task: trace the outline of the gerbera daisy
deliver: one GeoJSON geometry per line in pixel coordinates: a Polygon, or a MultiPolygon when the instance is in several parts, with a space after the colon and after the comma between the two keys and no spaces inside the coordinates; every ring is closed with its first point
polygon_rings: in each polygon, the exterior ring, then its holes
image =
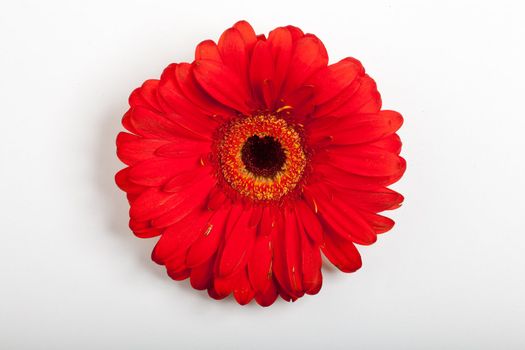
{"type": "Polygon", "coordinates": [[[117,138],[117,155],[128,167],[117,173],[115,182],[126,192],[130,205],[130,228],[139,238],[160,237],[152,253],[152,260],[165,266],[169,276],[176,280],[190,279],[191,285],[217,299],[233,294],[238,303],[245,304],[254,299],[262,306],[272,305],[278,295],[292,302],[305,294],[317,294],[322,284],[322,254],[343,272],[353,272],[361,267],[361,258],[356,246],[375,243],[377,235],[392,229],[394,221],[377,213],[399,207],[404,197],[386,187],[401,178],[406,166],[404,159],[400,157],[401,142],[396,132],[403,122],[400,113],[381,109],[381,100],[374,81],[367,74],[359,61],[350,57],[330,65],[325,47],[317,37],[292,26],[276,28],[267,35],[256,35],[248,22],[240,21],[224,32],[217,43],[207,40],[197,45],[194,62],[168,65],[158,80],[148,80],[129,97],[130,108],[121,121],[129,133],[121,132],[117,138]]]}

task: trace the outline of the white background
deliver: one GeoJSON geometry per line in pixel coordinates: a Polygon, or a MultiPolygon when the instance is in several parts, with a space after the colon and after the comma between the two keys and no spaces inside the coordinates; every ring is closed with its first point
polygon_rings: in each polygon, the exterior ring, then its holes
{"type": "Polygon", "coordinates": [[[520,2],[484,1],[317,1],[313,2],[257,1],[1,1],[0,10],[0,233],[0,349],[420,349],[525,349],[525,200],[524,9],[520,2]],[[280,25],[293,24],[318,35],[326,44],[332,63],[348,55],[359,58],[379,85],[385,108],[400,110],[406,118],[401,132],[408,169],[404,179],[393,187],[407,196],[404,206],[391,214],[398,225],[371,247],[362,247],[364,267],[350,276],[326,267],[323,290],[315,297],[305,297],[291,304],[280,301],[265,310],[255,305],[240,307],[231,299],[218,302],[180,282],[170,280],[161,267],[148,260],[155,241],[135,238],[127,227],[127,201],[114,184],[113,175],[122,166],[116,158],[114,142],[130,91],[148,78],[158,77],[167,63],[192,60],[194,45],[206,38],[217,39],[222,31],[244,17],[261,33],[280,25]]]}

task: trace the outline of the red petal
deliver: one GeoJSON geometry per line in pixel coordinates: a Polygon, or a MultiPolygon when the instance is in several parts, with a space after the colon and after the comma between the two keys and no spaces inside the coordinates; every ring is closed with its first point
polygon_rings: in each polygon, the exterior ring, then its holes
{"type": "Polygon", "coordinates": [[[376,114],[359,114],[346,117],[332,118],[324,118],[316,119],[306,127],[309,140],[313,145],[317,143],[322,147],[329,145],[344,145],[364,143],[380,139],[393,134],[400,128],[403,122],[403,118],[399,113],[392,111],[381,111],[376,114]]]}
{"type": "Polygon", "coordinates": [[[256,239],[251,256],[248,261],[248,271],[251,284],[256,292],[262,293],[268,288],[272,282],[271,266],[272,256],[271,237],[267,235],[259,235],[256,239]]]}
{"type": "Polygon", "coordinates": [[[176,175],[182,172],[197,168],[199,167],[199,163],[198,158],[185,158],[181,159],[161,158],[156,157],[156,158],[149,159],[136,164],[130,169],[129,176],[130,180],[137,184],[147,186],[160,186],[176,175]]]}
{"type": "Polygon", "coordinates": [[[285,260],[285,275],[276,274],[276,277],[281,280],[285,280],[285,285],[290,288],[291,295],[298,298],[304,294],[302,283],[302,251],[301,240],[297,226],[297,221],[295,217],[295,213],[290,209],[284,209],[284,230],[280,233],[282,237],[284,248],[283,252],[285,260]]]}
{"type": "Polygon", "coordinates": [[[180,126],[172,122],[166,118],[150,110],[143,107],[135,107],[132,108],[129,121],[136,133],[147,138],[172,140],[178,138],[196,137],[196,136],[180,126]]]}
{"type": "Polygon", "coordinates": [[[239,31],[240,34],[246,45],[247,50],[250,52],[253,47],[256,43],[257,39],[254,29],[252,27],[247,21],[241,20],[236,23],[233,27],[234,28],[239,31]]]}
{"type": "Polygon", "coordinates": [[[179,192],[178,195],[179,202],[173,205],[170,210],[151,221],[153,226],[159,228],[170,226],[180,221],[190,214],[195,209],[203,210],[205,200],[211,189],[215,184],[215,179],[210,177],[204,177],[202,180],[190,186],[184,191],[179,192]]]}
{"type": "Polygon", "coordinates": [[[362,210],[359,210],[359,212],[364,219],[367,220],[370,225],[374,230],[378,234],[384,233],[390,230],[394,226],[395,222],[391,219],[381,215],[362,210]]]}
{"type": "Polygon", "coordinates": [[[266,307],[272,305],[275,301],[278,295],[277,289],[274,283],[271,283],[269,287],[264,292],[260,293],[256,293],[255,298],[256,302],[260,305],[264,307],[266,307]]]}
{"type": "MultiPolygon", "coordinates": [[[[163,262],[165,266],[170,277],[176,280],[180,280],[188,278],[190,274],[191,270],[185,265],[184,258],[184,250],[179,247],[174,248],[171,255],[167,258],[165,262],[163,262]]],[[[187,249],[187,246],[184,246],[184,249],[187,249]]]]}
{"type": "Polygon", "coordinates": [[[208,295],[212,298],[216,300],[221,300],[227,297],[230,294],[219,294],[216,290],[214,286],[214,282],[212,280],[212,284],[208,289],[208,295]]]}
{"type": "Polygon", "coordinates": [[[162,233],[159,229],[152,228],[149,221],[141,222],[131,219],[130,218],[129,226],[130,228],[137,237],[142,238],[150,238],[158,236],[162,233]]]}
{"type": "Polygon", "coordinates": [[[231,235],[240,218],[244,215],[246,210],[242,203],[238,202],[235,202],[231,204],[231,212],[228,218],[225,229],[225,238],[228,239],[231,235]]]}
{"type": "Polygon", "coordinates": [[[360,79],[360,84],[358,89],[353,93],[349,99],[345,101],[342,105],[331,113],[332,116],[342,116],[360,113],[377,113],[381,108],[381,98],[374,80],[367,75],[360,79]]]}
{"type": "Polygon", "coordinates": [[[131,203],[130,217],[138,221],[146,221],[157,217],[167,212],[180,203],[179,195],[163,192],[156,188],[150,188],[141,194],[135,201],[131,203]]]}
{"type": "Polygon", "coordinates": [[[211,40],[206,40],[197,45],[195,53],[195,60],[213,60],[221,62],[222,61],[217,45],[211,40]]]}
{"type": "Polygon", "coordinates": [[[120,170],[115,176],[115,181],[118,187],[129,194],[134,194],[141,193],[149,188],[148,187],[142,186],[130,181],[129,177],[129,173],[131,169],[130,167],[120,170]]]}
{"type": "Polygon", "coordinates": [[[121,122],[125,129],[133,133],[134,134],[138,134],[137,130],[134,127],[131,122],[131,109],[129,109],[124,115],[122,118],[121,122]]]}
{"type": "Polygon", "coordinates": [[[188,252],[186,259],[187,265],[191,267],[201,264],[215,254],[223,237],[227,219],[230,212],[230,207],[226,207],[214,213],[202,235],[193,243],[188,252]]]}
{"type": "Polygon", "coordinates": [[[204,290],[208,288],[211,284],[211,279],[213,271],[214,259],[210,258],[205,262],[191,269],[190,278],[190,282],[192,287],[198,290],[204,290]]]}
{"type": "Polygon", "coordinates": [[[255,294],[250,284],[247,273],[246,269],[243,269],[240,273],[236,284],[233,290],[234,297],[240,305],[245,305],[249,303],[253,298],[255,294]]]}
{"type": "Polygon", "coordinates": [[[203,154],[208,154],[211,150],[211,144],[204,142],[193,142],[186,139],[179,139],[163,145],[156,150],[155,154],[160,157],[174,158],[191,157],[199,157],[203,154]]]}
{"type": "Polygon", "coordinates": [[[239,31],[234,28],[228,28],[221,36],[218,43],[219,52],[220,52],[223,64],[235,72],[236,72],[240,81],[246,83],[248,63],[248,54],[246,50],[246,45],[239,31]]]}
{"type": "Polygon", "coordinates": [[[297,122],[304,123],[308,116],[313,112],[314,108],[314,102],[313,98],[315,95],[314,87],[311,85],[303,85],[294,91],[283,99],[285,104],[292,107],[291,111],[293,114],[297,122]]]}
{"type": "Polygon", "coordinates": [[[321,69],[313,76],[309,79],[308,84],[312,84],[315,88],[316,93],[315,98],[315,104],[321,104],[333,98],[340,93],[354,81],[364,69],[359,61],[350,57],[345,58],[345,59],[321,69]]]}
{"type": "Polygon", "coordinates": [[[211,190],[208,198],[207,207],[209,210],[213,211],[217,210],[222,207],[222,205],[226,203],[227,199],[228,199],[223,190],[218,186],[216,186],[211,190]]]}
{"type": "Polygon", "coordinates": [[[303,201],[297,201],[295,206],[296,214],[298,219],[305,231],[313,242],[318,242],[318,243],[322,241],[322,228],[317,216],[311,208],[303,201]]]}
{"type": "Polygon", "coordinates": [[[172,226],[165,230],[152,252],[152,258],[156,263],[161,264],[167,263],[171,259],[173,264],[177,264],[185,268],[186,264],[185,265],[187,251],[191,245],[207,228],[206,224],[208,221],[211,214],[207,211],[196,211],[177,224],[172,226]]]}
{"type": "Polygon", "coordinates": [[[277,28],[269,33],[268,42],[270,45],[275,67],[273,84],[276,93],[278,93],[281,89],[286,76],[292,55],[292,45],[293,41],[291,32],[286,28],[277,28]]]}
{"type": "Polygon", "coordinates": [[[229,276],[236,273],[245,266],[248,258],[249,258],[255,239],[255,227],[249,227],[249,222],[251,214],[251,210],[245,209],[238,221],[230,232],[227,232],[224,249],[220,257],[219,272],[219,276],[229,276]]]}
{"type": "Polygon", "coordinates": [[[356,92],[360,88],[362,79],[364,75],[364,70],[361,75],[357,78],[347,87],[340,93],[334,97],[322,104],[317,106],[314,113],[314,117],[320,117],[333,116],[333,113],[348,101],[356,92]]]}
{"type": "Polygon", "coordinates": [[[285,235],[284,220],[281,212],[276,218],[275,226],[272,229],[271,235],[273,252],[272,259],[272,275],[274,276],[279,288],[279,292],[286,291],[287,294],[292,294],[292,288],[288,274],[287,263],[286,259],[287,253],[287,248],[285,244],[284,233],[285,235]]]}
{"type": "Polygon", "coordinates": [[[283,92],[283,96],[286,96],[295,90],[306,81],[306,80],[320,69],[327,66],[328,60],[328,56],[325,48],[321,41],[315,36],[311,34],[306,34],[305,36],[298,40],[295,44],[286,79],[285,87],[283,92]]]}
{"type": "Polygon", "coordinates": [[[375,177],[357,175],[349,173],[340,169],[335,166],[327,164],[315,164],[313,172],[319,177],[320,182],[333,184],[344,188],[361,189],[377,189],[378,187],[387,186],[398,181],[404,172],[406,167],[406,162],[401,157],[401,167],[398,172],[390,176],[373,176],[375,177]]]}
{"type": "MultiPolygon", "coordinates": [[[[223,106],[213,99],[198,85],[193,73],[193,65],[186,63],[181,63],[176,66],[175,71],[175,78],[178,84],[178,87],[180,91],[188,100],[190,102],[201,110],[207,115],[216,118],[216,116],[230,117],[234,115],[234,112],[230,109],[223,106]]],[[[206,121],[212,125],[216,125],[215,120],[206,118],[206,121]]]]}
{"type": "Polygon", "coordinates": [[[301,29],[297,27],[290,25],[289,25],[285,27],[290,33],[294,42],[300,39],[305,36],[305,35],[301,29]]]}
{"type": "Polygon", "coordinates": [[[258,230],[258,234],[265,235],[269,235],[271,232],[275,224],[275,220],[271,207],[267,206],[265,206],[262,211],[259,225],[258,230]]]}
{"type": "MultiPolygon", "coordinates": [[[[179,76],[185,74],[180,72],[188,64],[170,64],[164,71],[161,77],[161,81],[159,90],[159,94],[166,105],[166,110],[165,117],[185,131],[187,135],[191,136],[195,138],[210,139],[217,123],[201,106],[190,101],[183,93],[176,78],[185,79],[179,76]]],[[[184,85],[189,85],[188,81],[183,81],[184,85]]],[[[202,104],[204,107],[207,104],[202,104]]]]}
{"type": "Polygon", "coordinates": [[[159,103],[158,98],[158,90],[159,80],[150,79],[144,82],[141,87],[134,90],[131,94],[129,98],[129,105],[132,107],[137,107],[142,106],[151,109],[153,109],[158,112],[162,112],[162,109],[159,103]]]}
{"type": "Polygon", "coordinates": [[[322,266],[322,262],[319,245],[308,240],[306,236],[301,240],[302,246],[302,258],[303,284],[305,292],[310,295],[317,294],[321,288],[322,284],[322,275],[321,270],[322,266]]]}
{"type": "Polygon", "coordinates": [[[181,281],[187,279],[190,275],[190,270],[188,269],[180,270],[172,270],[168,269],[167,272],[168,276],[177,281],[181,281]]]}
{"type": "Polygon", "coordinates": [[[273,109],[275,100],[274,80],[274,65],[270,45],[268,42],[260,41],[255,45],[250,65],[250,81],[255,95],[259,100],[261,105],[265,105],[268,109],[273,109]]]}
{"type": "Polygon", "coordinates": [[[238,282],[239,276],[240,274],[239,272],[230,276],[226,277],[220,277],[216,275],[214,277],[213,284],[213,288],[214,292],[217,296],[218,299],[223,298],[227,296],[232,293],[238,282]]]}
{"type": "Polygon", "coordinates": [[[329,228],[331,232],[337,234],[344,239],[350,240],[353,242],[364,245],[368,245],[373,243],[377,240],[377,236],[366,220],[361,217],[350,204],[346,203],[338,197],[334,196],[330,198],[325,197],[320,191],[320,189],[316,189],[309,187],[305,194],[313,197],[318,204],[319,212],[322,219],[322,223],[325,230],[329,228]]]}
{"type": "Polygon", "coordinates": [[[132,165],[138,162],[154,157],[155,150],[169,142],[164,140],[147,139],[141,138],[137,136],[123,132],[118,134],[116,142],[117,146],[117,155],[121,161],[128,165],[132,165]]]}
{"type": "Polygon", "coordinates": [[[196,168],[192,166],[186,169],[183,168],[185,167],[184,163],[179,163],[181,166],[176,170],[181,171],[174,174],[162,187],[163,192],[177,193],[181,192],[189,187],[193,186],[197,182],[202,181],[205,177],[209,178],[214,176],[210,172],[210,168],[200,166],[196,168]]]}
{"type": "Polygon", "coordinates": [[[298,298],[302,297],[303,294],[297,296],[292,294],[287,291],[283,289],[279,289],[278,292],[282,299],[288,302],[293,302],[297,300],[298,298]]]}
{"type": "Polygon", "coordinates": [[[394,134],[376,141],[370,144],[370,145],[378,147],[390,152],[400,155],[398,154],[401,152],[402,144],[400,137],[396,134],[394,134]]]}
{"type": "Polygon", "coordinates": [[[347,240],[343,239],[332,233],[325,234],[324,243],[321,247],[324,254],[328,259],[333,264],[339,269],[344,272],[354,272],[362,266],[362,261],[359,253],[354,244],[347,240]]]}
{"type": "Polygon", "coordinates": [[[334,188],[332,192],[334,196],[338,196],[347,203],[353,206],[365,209],[374,212],[380,212],[386,210],[390,210],[399,208],[404,199],[402,195],[394,191],[384,187],[381,187],[373,190],[366,190],[362,191],[343,188],[334,188]]]}
{"type": "Polygon", "coordinates": [[[200,60],[194,62],[194,75],[201,87],[209,94],[219,102],[240,112],[246,115],[250,114],[252,110],[249,93],[246,87],[240,79],[237,74],[230,70],[227,66],[220,62],[209,60],[200,60]]]}
{"type": "Polygon", "coordinates": [[[251,215],[248,224],[250,227],[254,227],[257,229],[258,226],[262,217],[263,210],[263,206],[255,205],[253,205],[251,215]]]}
{"type": "Polygon", "coordinates": [[[318,154],[319,158],[326,157],[325,161],[343,170],[354,174],[366,176],[390,176],[399,173],[404,167],[404,163],[398,155],[386,151],[377,147],[365,145],[357,145],[355,146],[347,146],[334,149],[329,152],[318,154]]]}

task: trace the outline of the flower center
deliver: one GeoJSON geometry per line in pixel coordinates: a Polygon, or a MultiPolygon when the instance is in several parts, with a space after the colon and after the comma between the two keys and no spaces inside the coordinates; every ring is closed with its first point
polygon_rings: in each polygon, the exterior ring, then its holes
{"type": "Polygon", "coordinates": [[[242,117],[230,123],[221,131],[218,145],[218,158],[222,174],[226,182],[237,192],[254,200],[278,200],[295,188],[302,177],[306,163],[306,158],[301,137],[297,131],[284,120],[271,115],[258,115],[249,117],[242,117]]]}
{"type": "Polygon", "coordinates": [[[260,137],[255,135],[248,138],[241,149],[241,158],[247,170],[256,176],[260,176],[270,178],[274,178],[277,173],[282,170],[286,160],[286,155],[279,141],[277,141],[273,136],[266,136],[260,137]]]}

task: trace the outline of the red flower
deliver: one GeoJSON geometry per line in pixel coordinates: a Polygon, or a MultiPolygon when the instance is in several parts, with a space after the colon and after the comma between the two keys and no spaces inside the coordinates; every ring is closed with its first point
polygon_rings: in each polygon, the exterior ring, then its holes
{"type": "Polygon", "coordinates": [[[347,58],[329,66],[326,49],[317,37],[292,26],[276,28],[268,36],[256,35],[248,23],[242,20],[223,33],[217,44],[209,39],[197,45],[194,63],[169,64],[159,80],[148,80],[129,97],[130,108],[121,122],[130,133],[121,132],[117,138],[117,155],[128,167],[116,174],[116,182],[127,194],[130,205],[130,228],[140,238],[161,236],[152,254],[153,261],[166,266],[169,276],[177,280],[188,278],[195,289],[207,289],[210,296],[219,300],[232,293],[240,305],[255,299],[262,307],[272,304],[278,295],[291,302],[305,294],[315,294],[322,288],[321,252],[343,272],[353,272],[361,267],[361,259],[355,244],[366,245],[374,243],[377,235],[392,229],[393,220],[376,213],[399,207],[404,197],[386,187],[401,178],[407,164],[400,156],[401,142],[396,133],[402,123],[401,114],[381,109],[381,100],[375,84],[357,59],[347,58]]]}

